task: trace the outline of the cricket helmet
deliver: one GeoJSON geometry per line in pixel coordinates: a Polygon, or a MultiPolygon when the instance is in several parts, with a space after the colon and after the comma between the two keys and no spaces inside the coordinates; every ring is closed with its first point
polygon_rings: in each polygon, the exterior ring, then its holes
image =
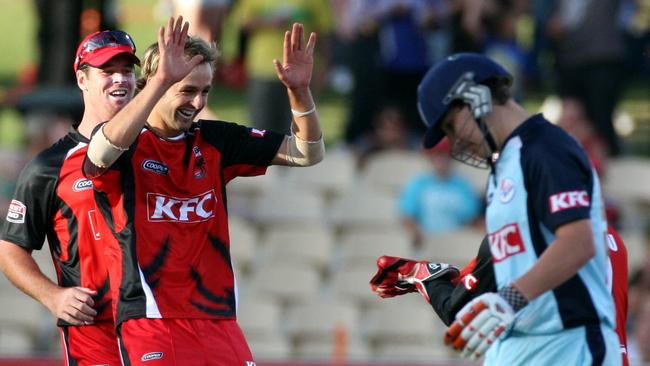
{"type": "Polygon", "coordinates": [[[497,78],[504,78],[512,83],[512,76],[503,67],[484,55],[476,53],[460,53],[449,56],[432,67],[426,74],[420,83],[418,89],[418,109],[421,117],[427,128],[423,143],[425,148],[432,148],[446,136],[440,127],[441,120],[449,108],[452,102],[456,100],[461,100],[470,106],[473,116],[478,119],[490,113],[492,106],[489,88],[481,84],[490,79],[497,78]]]}

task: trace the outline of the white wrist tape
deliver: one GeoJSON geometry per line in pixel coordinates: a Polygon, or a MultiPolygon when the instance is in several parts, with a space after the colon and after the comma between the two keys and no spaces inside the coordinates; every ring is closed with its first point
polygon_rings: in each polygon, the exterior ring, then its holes
{"type": "Polygon", "coordinates": [[[90,161],[96,166],[100,168],[106,168],[111,166],[120,156],[123,152],[128,150],[128,148],[121,148],[111,143],[105,135],[103,130],[105,125],[102,125],[99,131],[94,134],[89,144],[87,154],[90,161]]]}
{"type": "Polygon", "coordinates": [[[287,146],[286,159],[289,166],[310,166],[322,161],[325,153],[325,148],[322,136],[316,141],[307,141],[303,140],[292,133],[287,139],[287,146]]]}
{"type": "Polygon", "coordinates": [[[309,110],[304,112],[296,111],[298,110],[291,109],[292,115],[296,117],[301,117],[306,116],[315,112],[316,110],[316,106],[314,103],[314,106],[309,110]]]}

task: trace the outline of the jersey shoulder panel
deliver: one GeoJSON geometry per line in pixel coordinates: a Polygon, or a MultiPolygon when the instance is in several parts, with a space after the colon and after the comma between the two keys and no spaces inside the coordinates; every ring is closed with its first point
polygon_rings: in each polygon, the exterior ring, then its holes
{"type": "Polygon", "coordinates": [[[195,133],[199,132],[204,140],[215,147],[222,155],[222,163],[223,167],[240,164],[246,164],[258,166],[269,166],[285,136],[277,132],[256,129],[230,122],[205,120],[201,120],[195,124],[193,129],[195,133]]]}
{"type": "Polygon", "coordinates": [[[558,127],[542,119],[523,131],[520,136],[522,143],[521,162],[526,189],[536,211],[534,215],[553,231],[563,224],[573,221],[590,217],[590,210],[594,194],[599,196],[601,192],[595,192],[597,186],[594,181],[594,172],[586,154],[576,140],[558,127]]]}
{"type": "Polygon", "coordinates": [[[68,134],[52,146],[42,151],[29,162],[24,167],[19,176],[8,214],[0,234],[1,238],[28,249],[41,249],[47,229],[51,224],[51,218],[56,210],[57,204],[56,189],[61,168],[69,152],[79,143],[68,134]]]}

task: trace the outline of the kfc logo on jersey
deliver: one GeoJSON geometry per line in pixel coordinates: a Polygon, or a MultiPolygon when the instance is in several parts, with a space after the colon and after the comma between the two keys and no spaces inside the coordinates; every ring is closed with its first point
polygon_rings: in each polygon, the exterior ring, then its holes
{"type": "Polygon", "coordinates": [[[147,193],[147,208],[148,218],[150,222],[171,222],[190,223],[206,221],[214,216],[214,212],[216,197],[214,189],[198,196],[183,198],[174,197],[153,193],[147,193]]]}
{"type": "Polygon", "coordinates": [[[167,175],[169,170],[169,168],[164,164],[160,162],[154,160],[150,160],[148,159],[143,161],[142,166],[143,169],[162,175],[167,175]]]}
{"type": "Polygon", "coordinates": [[[21,202],[17,200],[13,199],[10,203],[6,218],[7,221],[18,224],[21,224],[25,222],[26,210],[26,206],[21,202]]]}
{"type": "Polygon", "coordinates": [[[83,190],[90,189],[94,188],[93,187],[92,181],[89,179],[82,178],[77,180],[73,183],[73,191],[75,192],[79,192],[83,190]]]}
{"type": "Polygon", "coordinates": [[[561,211],[572,208],[583,207],[590,207],[590,199],[588,193],[584,190],[579,191],[574,191],[564,192],[553,195],[549,199],[551,213],[555,213],[561,211]]]}
{"type": "Polygon", "coordinates": [[[501,228],[495,232],[488,235],[493,261],[495,263],[502,261],[514,255],[521,253],[525,251],[524,243],[517,224],[510,224],[501,228]]]}
{"type": "Polygon", "coordinates": [[[250,134],[251,136],[260,138],[265,136],[266,132],[266,130],[262,130],[254,128],[251,128],[250,130],[250,134]]]}

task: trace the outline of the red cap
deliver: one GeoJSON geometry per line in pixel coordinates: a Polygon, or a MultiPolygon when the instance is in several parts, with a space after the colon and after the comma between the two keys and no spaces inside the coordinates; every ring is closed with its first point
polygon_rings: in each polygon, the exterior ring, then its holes
{"type": "Polygon", "coordinates": [[[100,67],[114,57],[121,54],[125,54],[129,56],[134,64],[140,65],[140,61],[135,54],[136,49],[133,41],[129,35],[125,32],[119,31],[98,31],[87,36],[78,46],[73,67],[75,72],[84,64],[88,64],[94,67],[100,67]]]}

